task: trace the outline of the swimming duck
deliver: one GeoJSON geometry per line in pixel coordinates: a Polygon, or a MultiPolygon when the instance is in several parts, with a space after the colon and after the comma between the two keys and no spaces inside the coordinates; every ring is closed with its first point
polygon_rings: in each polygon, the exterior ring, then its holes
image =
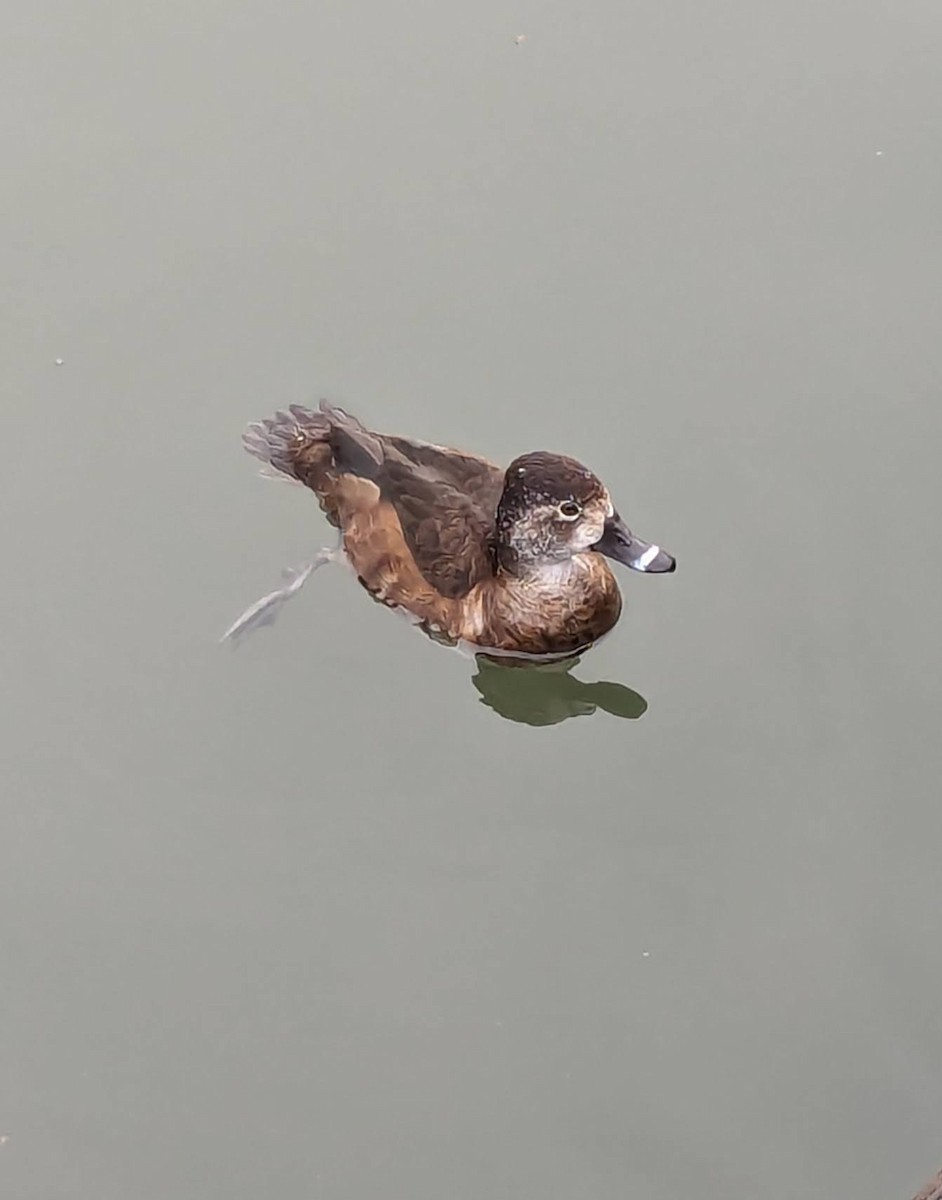
{"type": "MultiPolygon", "coordinates": [[[[329,521],[341,531],[342,554],[369,593],[383,604],[405,610],[428,632],[451,643],[467,642],[476,649],[528,656],[571,655],[587,648],[616,624],[623,606],[619,589],[606,557],[648,574],[674,571],[675,559],[659,547],[636,538],[618,514],[602,481],[571,457],[539,451],[518,456],[505,470],[478,456],[398,436],[374,433],[341,409],[323,402],[317,412],[297,405],[248,427],[243,439],[246,449],[273,470],[312,489],[329,521]]],[[[225,636],[242,631],[303,584],[314,564],[247,611],[225,636]]],[[[325,550],[317,561],[332,557],[325,550]]]]}

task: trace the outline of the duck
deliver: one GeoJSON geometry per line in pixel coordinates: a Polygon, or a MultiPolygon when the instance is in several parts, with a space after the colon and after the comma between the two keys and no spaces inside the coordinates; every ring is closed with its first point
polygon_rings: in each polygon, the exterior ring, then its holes
{"type": "Polygon", "coordinates": [[[264,472],[302,483],[314,493],[329,523],[340,531],[340,549],[322,552],[304,571],[291,573],[287,585],[253,605],[223,636],[229,638],[270,619],[273,609],[297,590],[319,562],[338,557],[349,565],[372,599],[406,614],[433,638],[478,652],[530,659],[570,657],[588,649],[615,626],[622,612],[622,596],[609,560],[646,574],[673,573],[677,561],[660,546],[637,537],[619,515],[602,480],[572,457],[543,451],[524,452],[505,469],[478,455],[401,436],[374,432],[344,410],[324,401],[316,411],[297,404],[248,426],[242,438],[246,450],[263,463],[264,472]]]}

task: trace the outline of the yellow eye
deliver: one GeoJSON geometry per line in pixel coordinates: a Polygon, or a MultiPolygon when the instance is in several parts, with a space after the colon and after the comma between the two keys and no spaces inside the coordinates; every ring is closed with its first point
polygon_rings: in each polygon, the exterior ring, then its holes
{"type": "Polygon", "coordinates": [[[558,508],[560,515],[567,520],[575,520],[581,513],[581,508],[579,504],[573,501],[569,500],[561,503],[558,508]]]}

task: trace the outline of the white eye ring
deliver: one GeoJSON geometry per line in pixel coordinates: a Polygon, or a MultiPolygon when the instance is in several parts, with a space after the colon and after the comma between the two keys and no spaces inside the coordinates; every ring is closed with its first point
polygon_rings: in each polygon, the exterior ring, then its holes
{"type": "Polygon", "coordinates": [[[559,504],[557,510],[562,519],[570,522],[576,520],[582,513],[582,509],[580,505],[574,501],[570,500],[566,500],[559,504]]]}

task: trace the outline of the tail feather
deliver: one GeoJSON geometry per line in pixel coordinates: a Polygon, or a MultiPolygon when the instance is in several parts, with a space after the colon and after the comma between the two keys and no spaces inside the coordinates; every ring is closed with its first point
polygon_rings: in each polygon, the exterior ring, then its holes
{"type": "Polygon", "coordinates": [[[250,454],[289,477],[304,480],[305,451],[317,443],[330,445],[331,464],[336,471],[373,478],[385,458],[381,440],[343,410],[322,401],[317,412],[293,403],[287,411],[277,411],[274,417],[249,424],[243,436],[243,445],[250,454]]]}
{"type": "Polygon", "coordinates": [[[325,416],[296,407],[291,412],[279,411],[273,417],[249,424],[243,435],[243,445],[247,451],[262,462],[292,478],[301,478],[298,472],[299,454],[308,445],[317,441],[327,442],[329,434],[329,422],[325,416]]]}

